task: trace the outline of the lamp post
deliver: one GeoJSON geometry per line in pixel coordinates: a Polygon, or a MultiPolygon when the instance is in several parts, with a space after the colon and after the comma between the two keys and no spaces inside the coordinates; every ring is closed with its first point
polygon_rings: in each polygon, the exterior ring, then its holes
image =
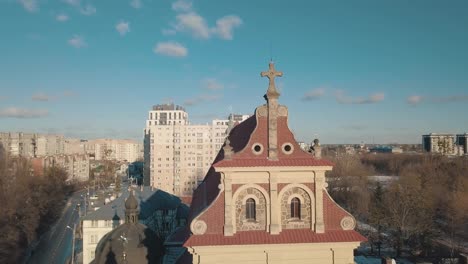
{"type": "Polygon", "coordinates": [[[76,222],[71,229],[71,227],[67,225],[66,229],[67,228],[71,230],[72,230],[73,234],[72,235],[72,249],[71,264],[74,264],[74,259],[75,241],[76,224],[76,222]]]}

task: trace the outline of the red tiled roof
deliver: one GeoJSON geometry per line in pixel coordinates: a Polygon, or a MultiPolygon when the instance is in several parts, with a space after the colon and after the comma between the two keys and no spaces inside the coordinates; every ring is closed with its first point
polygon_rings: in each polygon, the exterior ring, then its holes
{"type": "Polygon", "coordinates": [[[285,159],[281,159],[276,161],[264,159],[244,159],[222,160],[212,165],[216,168],[219,167],[272,167],[285,166],[283,167],[292,166],[333,166],[333,163],[327,160],[318,159],[310,158],[285,159]]]}
{"type": "Polygon", "coordinates": [[[366,241],[367,239],[354,230],[344,231],[328,231],[322,234],[315,233],[308,229],[291,229],[287,230],[283,230],[279,235],[271,235],[270,233],[263,231],[245,231],[236,233],[234,236],[225,236],[222,234],[215,234],[193,235],[184,243],[184,247],[201,246],[232,245],[272,244],[286,244],[309,243],[345,242],[359,242],[366,241]]]}

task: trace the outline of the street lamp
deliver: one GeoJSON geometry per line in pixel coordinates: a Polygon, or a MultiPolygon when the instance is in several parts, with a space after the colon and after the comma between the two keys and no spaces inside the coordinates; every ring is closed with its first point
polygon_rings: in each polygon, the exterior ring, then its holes
{"type": "Polygon", "coordinates": [[[72,229],[68,224],[66,227],[68,229],[72,230],[73,234],[72,232],[72,249],[71,264],[74,264],[74,257],[75,241],[76,224],[75,222],[72,229]]]}

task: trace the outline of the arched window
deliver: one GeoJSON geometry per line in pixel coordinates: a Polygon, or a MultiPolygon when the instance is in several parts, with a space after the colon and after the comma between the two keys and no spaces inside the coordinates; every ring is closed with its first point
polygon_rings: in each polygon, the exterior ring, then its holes
{"type": "Polygon", "coordinates": [[[248,220],[255,221],[256,217],[256,207],[255,200],[252,198],[248,198],[246,202],[246,219],[248,220]]]}
{"type": "Polygon", "coordinates": [[[300,219],[300,209],[301,205],[300,204],[300,200],[296,197],[291,200],[291,218],[300,219]]]}

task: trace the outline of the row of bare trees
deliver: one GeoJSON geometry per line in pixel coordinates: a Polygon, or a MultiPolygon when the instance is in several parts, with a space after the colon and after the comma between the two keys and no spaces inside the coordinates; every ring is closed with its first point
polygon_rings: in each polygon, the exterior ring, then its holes
{"type": "Polygon", "coordinates": [[[7,154],[0,144],[0,237],[0,263],[20,263],[22,257],[25,251],[59,216],[65,202],[64,201],[67,195],[71,190],[71,186],[65,184],[67,177],[66,172],[60,168],[51,168],[45,171],[43,176],[37,177],[33,176],[31,165],[27,159],[20,157],[12,157],[7,154]]]}
{"type": "Polygon", "coordinates": [[[392,246],[398,256],[407,248],[412,255],[430,255],[433,242],[437,239],[451,240],[452,251],[456,250],[457,241],[466,240],[468,236],[468,171],[468,159],[460,157],[456,158],[428,155],[401,155],[383,154],[381,155],[348,155],[332,158],[335,163],[335,168],[329,175],[329,191],[336,201],[353,213],[360,221],[370,224],[371,228],[366,231],[371,245],[379,245],[384,241],[392,246]],[[369,175],[390,175],[397,176],[394,180],[382,183],[369,180],[369,175]]]}

